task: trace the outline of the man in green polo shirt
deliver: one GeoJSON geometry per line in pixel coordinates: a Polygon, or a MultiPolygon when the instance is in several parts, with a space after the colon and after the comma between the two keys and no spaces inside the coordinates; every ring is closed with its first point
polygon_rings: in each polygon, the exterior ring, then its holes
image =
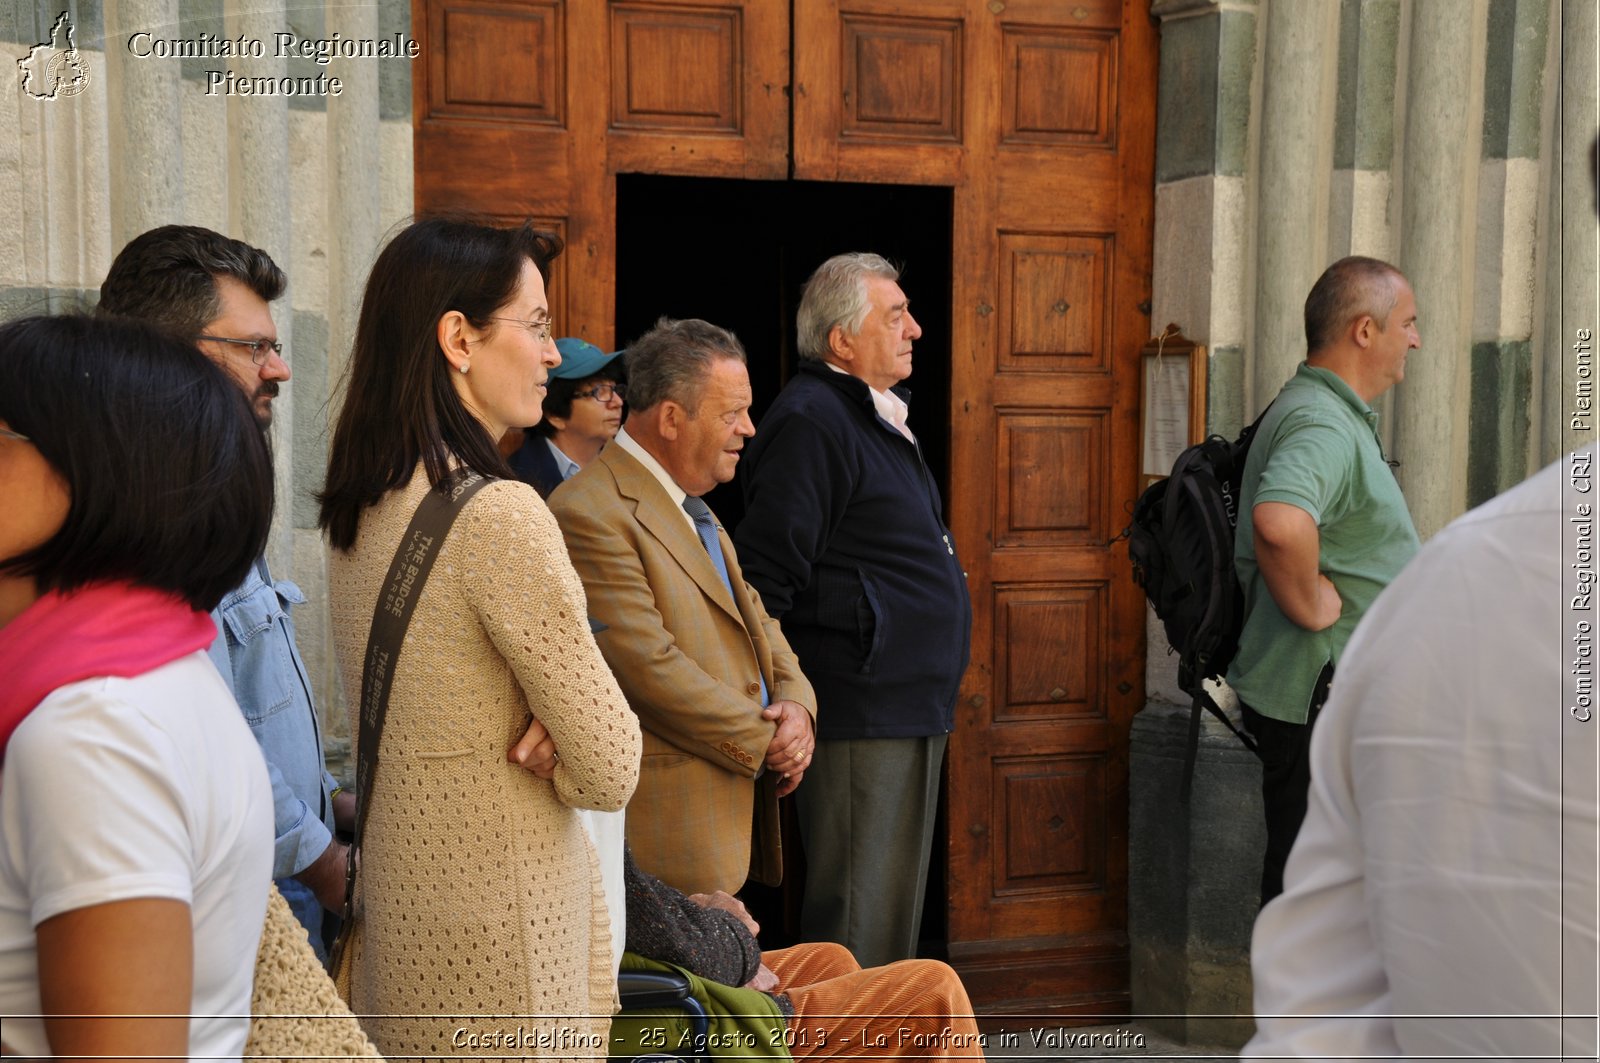
{"type": "Polygon", "coordinates": [[[1245,466],[1234,560],[1245,597],[1245,620],[1238,653],[1226,677],[1242,701],[1245,720],[1261,751],[1267,846],[1261,885],[1262,905],[1281,892],[1283,869],[1307,807],[1309,737],[1344,646],[1368,607],[1421,546],[1403,497],[1376,435],[1378,416],[1369,405],[1403,378],[1408,351],[1420,347],[1414,292],[1400,270],[1376,259],[1352,256],[1332,264],[1315,284],[1304,305],[1308,355],[1264,417],[1245,466]]]}

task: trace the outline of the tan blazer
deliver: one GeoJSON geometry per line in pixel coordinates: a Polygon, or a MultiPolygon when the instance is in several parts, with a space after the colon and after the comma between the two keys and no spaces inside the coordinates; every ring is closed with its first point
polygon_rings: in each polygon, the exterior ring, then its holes
{"type": "Polygon", "coordinates": [[[803,705],[815,721],[816,699],[776,621],[767,615],[756,592],[745,582],[730,539],[719,530],[724,560],[737,595],[730,595],[688,520],[647,468],[615,444],[551,494],[549,504],[562,529],[572,561],[584,584],[590,615],[608,626],[595,638],[645,731],[639,784],[627,812],[627,836],[639,866],[686,893],[738,890],[747,876],[775,885],[782,871],[774,774],[755,779],[776,728],[760,714],[758,666],[773,700],[790,699],[803,705]]]}

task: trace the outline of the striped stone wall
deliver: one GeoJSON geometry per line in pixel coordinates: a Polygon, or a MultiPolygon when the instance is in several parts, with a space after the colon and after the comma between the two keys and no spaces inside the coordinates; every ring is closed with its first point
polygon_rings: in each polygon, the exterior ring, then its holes
{"type": "Polygon", "coordinates": [[[113,256],[128,239],[157,224],[182,223],[211,227],[266,249],[289,275],[288,293],[272,308],[293,376],[276,401],[272,440],[278,475],[278,509],[267,555],[276,573],[299,582],[310,602],[296,613],[300,645],[324,712],[331,762],[342,764],[349,742],[328,631],[325,566],[313,495],[323,479],[330,412],[352,336],[360,288],[386,231],[412,212],[411,62],[405,59],[333,58],[324,66],[300,54],[278,56],[276,33],[291,32],[300,40],[369,40],[410,33],[410,6],[407,2],[295,3],[273,0],[0,0],[0,53],[7,57],[0,111],[0,316],[90,306],[113,256]],[[39,100],[24,89],[18,63],[45,41],[64,10],[88,81],[78,92],[39,100]],[[340,94],[228,95],[209,71],[240,78],[340,79],[340,94]],[[201,40],[205,36],[264,41],[263,57],[181,58],[158,55],[156,41],[201,40]]]}
{"type": "Polygon", "coordinates": [[[1305,354],[1300,310],[1311,283],[1329,261],[1352,252],[1393,260],[1409,274],[1418,295],[1424,346],[1411,360],[1407,379],[1384,401],[1385,433],[1419,528],[1425,536],[1568,449],[1559,422],[1541,404],[1562,364],[1537,354],[1562,333],[1563,292],[1593,292],[1594,265],[1566,260],[1564,243],[1594,230],[1586,151],[1594,126],[1594,5],[1553,0],[1153,0],[1162,38],[1153,321],[1178,323],[1211,351],[1210,428],[1230,434],[1267,402],[1305,354]],[[1563,147],[1561,123],[1589,132],[1563,147]]]}
{"type": "MultiPolygon", "coordinates": [[[[1175,323],[1209,350],[1208,429],[1231,437],[1266,405],[1304,357],[1302,302],[1325,265],[1349,253],[1387,258],[1407,273],[1417,294],[1422,349],[1410,355],[1406,379],[1379,402],[1384,442],[1423,538],[1584,441],[1570,425],[1580,361],[1572,346],[1596,326],[1596,198],[1589,150],[1596,137],[1596,5],[1593,0],[1150,0],[1161,30],[1152,323],[1175,323]]],[[[1205,721],[1190,803],[1177,800],[1189,698],[1180,692],[1159,625],[1151,623],[1147,661],[1148,708],[1135,718],[1131,750],[1130,930],[1135,1011],[1171,1017],[1154,1024],[1173,1037],[1239,1043],[1250,1033],[1249,936],[1260,857],[1259,769],[1219,724],[1205,721]],[[1241,1016],[1198,1026],[1192,1015],[1241,1016]]]]}
{"type": "MultiPolygon", "coordinates": [[[[1176,323],[1209,349],[1208,429],[1231,436],[1269,401],[1306,353],[1301,317],[1305,294],[1326,264],[1349,253],[1394,260],[1410,276],[1418,297],[1423,347],[1409,361],[1408,378],[1378,403],[1386,442],[1419,529],[1426,538],[1468,508],[1512,485],[1579,442],[1561,414],[1574,330],[1595,320],[1594,205],[1587,151],[1595,130],[1595,4],[1549,0],[1152,0],[1162,32],[1152,321],[1176,323]]],[[[1165,656],[1152,653],[1148,681],[1155,700],[1177,700],[1165,656]]]]}

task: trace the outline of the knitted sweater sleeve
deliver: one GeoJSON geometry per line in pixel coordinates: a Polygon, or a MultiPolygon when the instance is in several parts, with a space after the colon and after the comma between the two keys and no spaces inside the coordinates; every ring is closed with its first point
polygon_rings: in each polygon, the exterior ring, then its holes
{"type": "Polygon", "coordinates": [[[741,986],[755,976],[761,961],[759,945],[745,926],[730,912],[698,906],[685,895],[636,867],[630,850],[625,850],[626,930],[626,949],[649,959],[675,964],[705,979],[732,986],[741,986]]]}
{"type": "Polygon", "coordinates": [[[532,714],[548,729],[559,755],[553,781],[558,799],[572,807],[611,811],[624,807],[636,784],[642,749],[639,721],[627,705],[589,630],[584,591],[567,555],[558,526],[541,499],[525,484],[508,481],[487,486],[462,512],[455,532],[465,532],[462,584],[482,626],[520,684],[532,714]]]}

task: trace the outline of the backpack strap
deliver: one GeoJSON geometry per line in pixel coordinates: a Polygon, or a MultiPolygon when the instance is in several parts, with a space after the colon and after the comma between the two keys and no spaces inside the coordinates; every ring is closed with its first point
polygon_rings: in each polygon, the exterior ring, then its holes
{"type": "Polygon", "coordinates": [[[1202,718],[1202,710],[1208,711],[1228,728],[1251,753],[1259,757],[1259,752],[1255,741],[1233,723],[1201,684],[1193,698],[1180,794],[1180,802],[1187,806],[1190,800],[1202,718]]]}

